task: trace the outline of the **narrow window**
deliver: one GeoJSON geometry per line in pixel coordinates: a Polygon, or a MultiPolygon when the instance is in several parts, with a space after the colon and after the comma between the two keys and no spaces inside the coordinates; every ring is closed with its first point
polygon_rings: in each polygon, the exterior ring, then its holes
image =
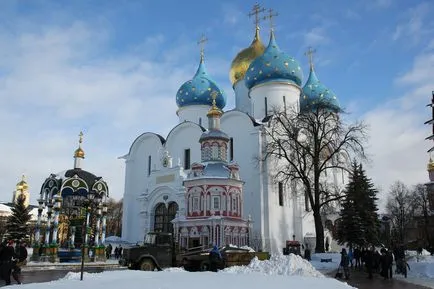
{"type": "Polygon", "coordinates": [[[234,141],[232,137],[230,139],[230,161],[233,161],[234,157],[234,141]]]}
{"type": "Polygon", "coordinates": [[[184,169],[190,169],[190,149],[185,149],[184,152],[184,169]]]}
{"type": "Polygon", "coordinates": [[[279,202],[279,206],[283,206],[284,205],[283,190],[283,183],[281,182],[279,182],[278,185],[279,202]]]}
{"type": "Polygon", "coordinates": [[[199,125],[202,126],[202,119],[203,118],[199,117],[199,125]]]}
{"type": "Polygon", "coordinates": [[[213,197],[213,209],[215,210],[219,210],[220,208],[220,197],[213,197]]]}
{"type": "Polygon", "coordinates": [[[265,117],[268,116],[268,108],[267,97],[264,98],[265,106],[265,117]]]}
{"type": "Polygon", "coordinates": [[[149,155],[148,158],[148,177],[150,175],[151,171],[151,155],[149,155]]]}
{"type": "Polygon", "coordinates": [[[286,97],[284,94],[283,97],[284,110],[286,113],[286,97]]]}
{"type": "Polygon", "coordinates": [[[199,211],[199,199],[198,197],[194,197],[193,200],[193,211],[199,211]]]}
{"type": "Polygon", "coordinates": [[[278,157],[279,159],[283,156],[282,155],[281,140],[277,140],[278,150],[278,157]]]}
{"type": "Polygon", "coordinates": [[[305,199],[305,211],[310,211],[309,204],[309,199],[308,194],[309,193],[305,192],[304,201],[305,199]]]}

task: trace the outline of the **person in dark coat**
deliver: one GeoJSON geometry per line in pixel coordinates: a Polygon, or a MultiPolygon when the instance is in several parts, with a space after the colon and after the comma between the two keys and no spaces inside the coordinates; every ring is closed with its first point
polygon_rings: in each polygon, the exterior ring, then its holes
{"type": "Polygon", "coordinates": [[[350,262],[349,257],[345,248],[342,248],[341,254],[341,258],[340,265],[343,269],[345,277],[345,279],[349,280],[349,266],[350,262]]]}
{"type": "Polygon", "coordinates": [[[17,259],[13,261],[12,270],[12,276],[17,283],[20,284],[22,283],[21,268],[27,264],[27,260],[28,254],[26,247],[26,244],[23,240],[18,246],[17,244],[16,253],[15,251],[16,255],[15,258],[17,259]]]}
{"type": "Polygon", "coordinates": [[[12,259],[16,256],[14,248],[14,243],[11,239],[11,241],[8,241],[7,245],[2,249],[0,256],[0,275],[1,279],[5,280],[7,286],[11,284],[11,278],[12,263],[12,259]]]}
{"type": "Polygon", "coordinates": [[[366,251],[365,256],[365,263],[367,270],[368,274],[368,278],[371,279],[373,278],[373,271],[374,253],[374,247],[370,248],[372,249],[366,251]]]}
{"type": "Polygon", "coordinates": [[[218,266],[221,262],[222,260],[222,256],[217,246],[214,246],[212,250],[210,251],[209,256],[210,267],[210,271],[217,272],[218,266]]]}

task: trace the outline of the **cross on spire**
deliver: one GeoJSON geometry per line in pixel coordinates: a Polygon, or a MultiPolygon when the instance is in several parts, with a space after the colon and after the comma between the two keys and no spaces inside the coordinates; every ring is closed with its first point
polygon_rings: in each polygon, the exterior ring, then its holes
{"type": "Polygon", "coordinates": [[[308,47],[308,49],[305,53],[305,54],[308,58],[311,71],[312,70],[313,70],[314,65],[313,62],[313,56],[315,52],[316,54],[316,49],[312,49],[312,47],[308,47]]]}
{"type": "Polygon", "coordinates": [[[204,56],[204,47],[206,43],[207,41],[208,43],[208,39],[203,33],[199,41],[197,41],[197,43],[200,47],[201,62],[202,60],[203,62],[204,56]]]}
{"type": "Polygon", "coordinates": [[[251,13],[248,13],[249,18],[253,16],[255,16],[254,23],[256,28],[259,28],[259,24],[261,19],[259,15],[264,12],[266,11],[266,9],[262,7],[257,3],[253,6],[251,13]]]}
{"type": "Polygon", "coordinates": [[[83,133],[84,132],[80,131],[79,136],[79,146],[83,141],[83,133]]]}
{"type": "Polygon", "coordinates": [[[270,8],[269,10],[268,8],[268,12],[269,14],[263,17],[264,20],[269,19],[270,23],[270,28],[273,32],[274,27],[273,18],[279,15],[278,14],[277,12],[273,13],[274,10],[270,8]]]}

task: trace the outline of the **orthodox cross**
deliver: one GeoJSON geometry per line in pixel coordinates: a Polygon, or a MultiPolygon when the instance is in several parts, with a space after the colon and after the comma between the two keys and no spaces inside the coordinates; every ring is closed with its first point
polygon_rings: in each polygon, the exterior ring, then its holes
{"type": "Polygon", "coordinates": [[[197,43],[200,47],[200,50],[201,60],[203,60],[204,54],[204,47],[206,42],[208,42],[208,40],[205,36],[203,33],[200,39],[197,43]]]}
{"type": "Polygon", "coordinates": [[[212,106],[215,107],[216,105],[216,99],[218,95],[218,92],[214,90],[210,93],[210,94],[212,98],[212,106]]]}
{"type": "Polygon", "coordinates": [[[308,58],[310,66],[310,67],[312,70],[314,66],[313,61],[313,56],[315,52],[316,54],[316,49],[312,49],[312,47],[308,47],[308,49],[305,53],[305,54],[308,58]]]}
{"type": "Polygon", "coordinates": [[[249,13],[248,14],[249,18],[253,16],[255,16],[255,20],[254,21],[255,25],[258,29],[260,21],[260,19],[259,14],[265,12],[266,10],[266,9],[261,7],[257,2],[253,7],[251,12],[249,13]]]}
{"type": "Polygon", "coordinates": [[[269,19],[270,23],[270,27],[272,31],[274,29],[273,18],[279,15],[277,14],[279,13],[273,13],[273,9],[270,8],[268,11],[269,14],[263,17],[264,20],[269,19]]]}
{"type": "Polygon", "coordinates": [[[81,144],[83,140],[83,133],[84,132],[80,131],[79,136],[79,144],[81,144]]]}

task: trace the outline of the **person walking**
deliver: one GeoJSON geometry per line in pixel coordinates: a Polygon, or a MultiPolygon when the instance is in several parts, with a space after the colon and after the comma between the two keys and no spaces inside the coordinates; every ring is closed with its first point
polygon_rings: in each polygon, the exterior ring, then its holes
{"type": "Polygon", "coordinates": [[[218,266],[221,262],[222,261],[222,257],[220,252],[217,246],[214,246],[212,250],[210,251],[209,256],[210,267],[210,271],[215,272],[217,272],[218,266]]]}
{"type": "Polygon", "coordinates": [[[365,256],[365,263],[367,270],[369,279],[373,279],[373,268],[374,256],[374,252],[375,248],[373,246],[371,249],[366,251],[365,256]]]}
{"type": "Polygon", "coordinates": [[[110,259],[112,250],[112,246],[110,243],[106,248],[106,258],[109,259],[110,259]]]}
{"type": "Polygon", "coordinates": [[[15,281],[19,284],[22,284],[22,281],[21,268],[27,264],[27,260],[28,254],[25,241],[21,241],[18,246],[18,244],[17,243],[16,253],[15,251],[16,255],[15,258],[17,259],[13,261],[12,270],[12,276],[15,281]]]}
{"type": "Polygon", "coordinates": [[[342,248],[341,254],[341,258],[340,265],[343,269],[345,278],[346,279],[348,280],[350,275],[349,272],[349,266],[350,262],[349,261],[349,257],[345,248],[342,248]]]}
{"type": "Polygon", "coordinates": [[[8,241],[7,245],[2,248],[0,255],[0,275],[1,279],[5,280],[7,286],[11,284],[12,257],[13,259],[15,256],[14,244],[13,240],[9,240],[11,241],[8,241]]]}

